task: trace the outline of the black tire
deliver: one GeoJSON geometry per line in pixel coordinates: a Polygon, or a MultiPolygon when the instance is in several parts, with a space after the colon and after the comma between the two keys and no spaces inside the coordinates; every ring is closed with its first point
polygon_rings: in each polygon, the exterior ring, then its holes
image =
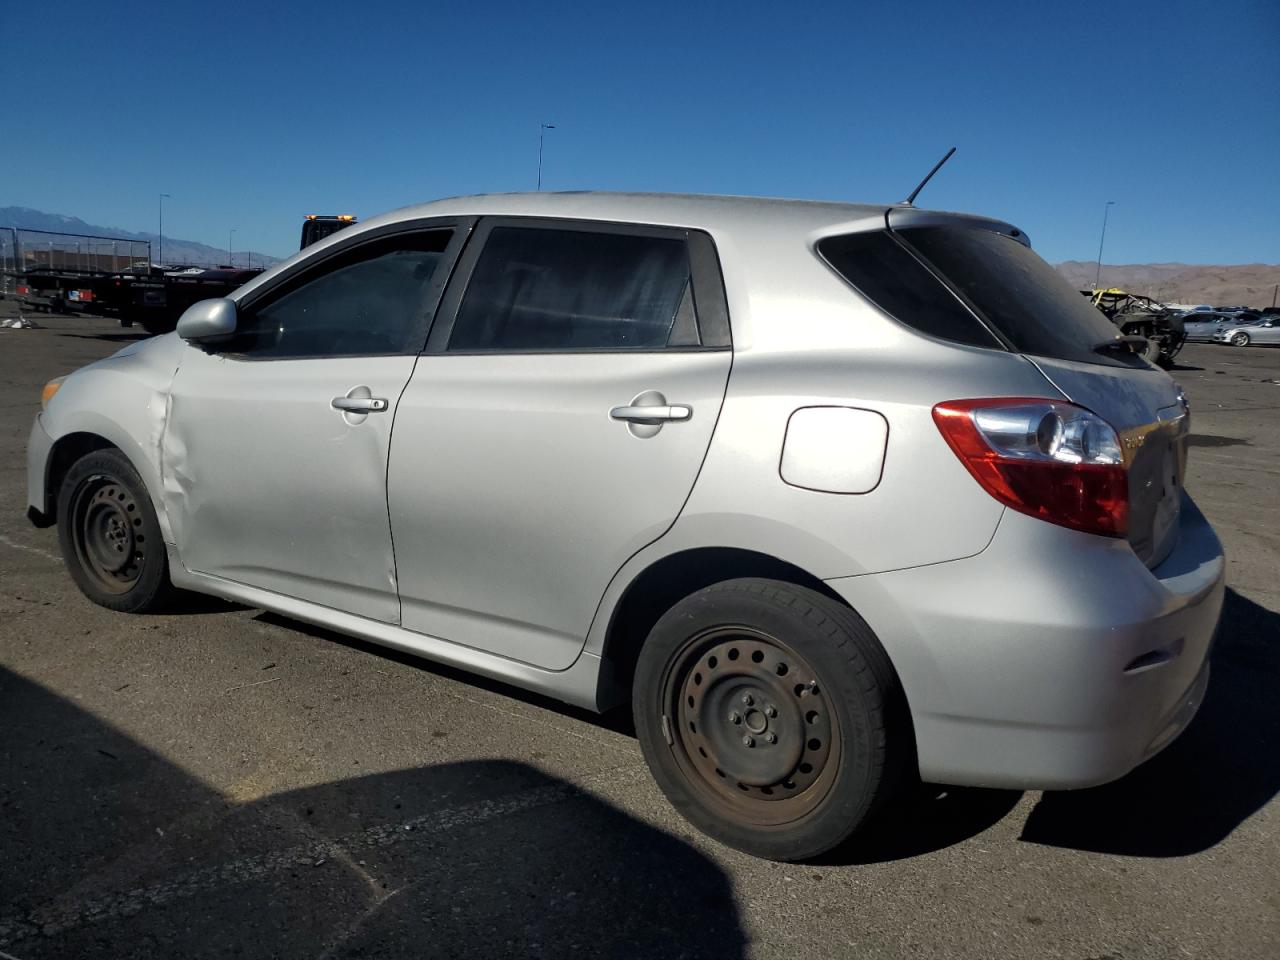
{"type": "Polygon", "coordinates": [[[738,579],[710,586],[678,602],[654,626],[641,652],[634,681],[633,710],[640,745],[656,781],[677,810],[700,830],[736,849],[771,860],[807,861],[841,844],[899,790],[914,752],[910,721],[895,672],[872,630],[849,608],[811,589],[767,579],[738,579]]]}
{"type": "Polygon", "coordinates": [[[118,612],[143,612],[158,609],[170,601],[175,591],[169,580],[167,556],[159,524],[142,479],[121,451],[111,448],[91,452],[72,464],[59,489],[57,506],[59,542],[67,567],[80,590],[93,602],[118,612]]]}
{"type": "Polygon", "coordinates": [[[1251,341],[1250,336],[1244,332],[1238,332],[1231,337],[1231,344],[1238,347],[1244,347],[1249,345],[1251,341]]]}

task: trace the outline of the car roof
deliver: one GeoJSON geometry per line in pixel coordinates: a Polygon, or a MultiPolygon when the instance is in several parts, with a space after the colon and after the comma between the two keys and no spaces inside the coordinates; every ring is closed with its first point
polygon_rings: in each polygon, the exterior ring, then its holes
{"type": "Polygon", "coordinates": [[[771,231],[812,236],[883,227],[889,210],[908,210],[930,222],[966,222],[975,226],[1013,231],[1007,223],[968,214],[924,210],[893,204],[863,204],[826,201],[711,195],[592,191],[538,192],[481,194],[448,198],[402,207],[370,218],[348,228],[333,233],[291,257],[236,292],[236,300],[247,295],[282,272],[328,248],[347,243],[378,229],[418,220],[459,217],[536,217],[678,227],[704,230],[714,235],[764,235],[771,231]]]}
{"type": "Polygon", "coordinates": [[[894,204],[874,204],[739,196],[591,191],[500,193],[454,197],[403,207],[362,222],[356,230],[368,230],[395,223],[422,218],[464,216],[543,217],[691,227],[715,232],[758,231],[764,226],[811,232],[859,222],[864,229],[868,220],[880,220],[890,209],[911,209],[920,214],[971,221],[974,225],[1008,227],[1003,222],[968,214],[921,210],[894,204]]]}

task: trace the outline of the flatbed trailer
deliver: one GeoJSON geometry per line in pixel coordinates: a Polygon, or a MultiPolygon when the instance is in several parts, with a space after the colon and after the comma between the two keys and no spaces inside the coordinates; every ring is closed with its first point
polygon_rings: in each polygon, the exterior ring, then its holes
{"type": "Polygon", "coordinates": [[[14,227],[3,230],[0,266],[3,270],[6,295],[12,296],[29,309],[54,313],[97,313],[109,278],[151,272],[150,242],[144,240],[96,235],[75,234],[14,227]]]}
{"type": "Polygon", "coordinates": [[[63,271],[44,269],[37,269],[13,274],[14,294],[21,304],[33,310],[54,313],[95,313],[100,283],[109,275],[96,271],[63,271]]]}
{"type": "Polygon", "coordinates": [[[139,324],[150,333],[164,333],[175,329],[178,319],[187,308],[200,300],[224,297],[261,273],[261,269],[216,268],[186,272],[154,272],[147,276],[126,276],[112,279],[101,300],[112,314],[139,324]]]}
{"type": "MultiPolygon", "coordinates": [[[[117,317],[125,327],[137,323],[152,334],[171,331],[186,308],[202,299],[225,297],[264,270],[229,267],[166,269],[151,263],[149,242],[118,238],[56,233],[18,228],[4,228],[12,237],[12,255],[0,261],[0,272],[19,301],[32,310],[117,317]],[[145,257],[139,259],[131,246],[122,258],[121,245],[145,246],[145,257]]],[[[344,214],[331,216],[309,215],[303,220],[301,242],[303,248],[358,222],[356,216],[344,214]]]]}

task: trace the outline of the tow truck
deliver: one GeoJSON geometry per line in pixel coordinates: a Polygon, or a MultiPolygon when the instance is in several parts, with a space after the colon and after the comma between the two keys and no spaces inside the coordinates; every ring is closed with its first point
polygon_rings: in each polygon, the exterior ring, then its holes
{"type": "Polygon", "coordinates": [[[353,215],[348,214],[330,215],[316,215],[312,214],[305,217],[302,227],[301,241],[299,249],[303,249],[335,233],[356,223],[358,219],[353,215]]]}

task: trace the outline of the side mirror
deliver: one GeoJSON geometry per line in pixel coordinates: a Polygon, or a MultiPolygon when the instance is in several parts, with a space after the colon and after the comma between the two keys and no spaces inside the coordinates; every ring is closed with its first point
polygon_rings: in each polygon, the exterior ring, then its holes
{"type": "Polygon", "coordinates": [[[235,333],[237,322],[237,308],[234,301],[224,298],[202,300],[187,308],[178,321],[176,329],[181,338],[192,343],[206,343],[226,339],[235,333]]]}

